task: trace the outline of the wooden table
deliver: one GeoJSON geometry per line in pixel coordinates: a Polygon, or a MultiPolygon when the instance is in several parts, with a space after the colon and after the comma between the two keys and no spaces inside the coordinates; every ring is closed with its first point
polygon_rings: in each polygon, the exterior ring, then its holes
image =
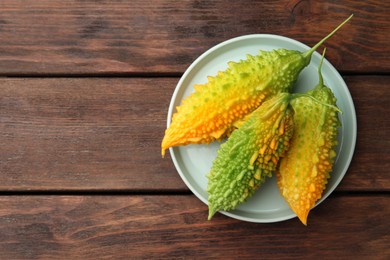
{"type": "Polygon", "coordinates": [[[389,71],[390,1],[177,1],[171,0],[151,1],[1,0],[0,8],[0,259],[14,259],[183,258],[265,258],[390,259],[390,253],[390,176],[390,104],[389,71]],[[259,224],[240,221],[219,214],[211,221],[207,221],[207,206],[193,195],[178,175],[170,157],[160,158],[160,144],[165,128],[168,107],[174,88],[185,69],[202,53],[216,44],[236,36],[257,33],[280,34],[312,45],[353,12],[355,16],[345,27],[325,44],[328,49],[327,58],[341,73],[349,88],[355,103],[358,122],[358,140],[353,160],[343,181],[327,200],[311,212],[307,228],[296,219],[270,224],[259,224]]]}

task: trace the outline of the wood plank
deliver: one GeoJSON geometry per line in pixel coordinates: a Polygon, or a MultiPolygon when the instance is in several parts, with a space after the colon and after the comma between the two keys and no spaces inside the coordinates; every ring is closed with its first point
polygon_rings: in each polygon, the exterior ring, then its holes
{"type": "Polygon", "coordinates": [[[137,0],[133,1],[105,0],[99,1],[23,0],[2,0],[0,4],[0,74],[5,75],[18,74],[60,74],[165,73],[182,73],[195,58],[214,45],[228,39],[247,34],[264,33],[277,34],[293,38],[311,46],[352,13],[356,14],[353,20],[326,44],[328,48],[327,57],[342,72],[381,72],[388,73],[390,69],[388,35],[390,24],[388,17],[390,1],[296,1],[251,1],[248,5],[238,1],[207,1],[189,0],[185,1],[171,0],[149,1],[137,0]]]}
{"type": "Polygon", "coordinates": [[[388,259],[390,255],[389,242],[390,229],[388,223],[390,215],[390,197],[377,195],[368,197],[360,196],[332,196],[310,213],[308,227],[301,224],[296,218],[278,223],[261,224],[238,221],[218,214],[211,221],[207,221],[207,207],[193,196],[94,196],[90,197],[66,196],[0,197],[0,250],[4,259],[91,259],[126,258],[137,259],[197,257],[224,257],[233,258],[237,257],[251,259],[261,256],[262,259],[313,258],[319,255],[324,259],[373,259],[388,259]]]}
{"type": "Polygon", "coordinates": [[[389,81],[389,77],[372,76],[350,76],[344,78],[350,90],[354,103],[357,116],[357,141],[354,155],[349,169],[339,188],[340,190],[349,189],[356,190],[368,188],[370,190],[390,190],[390,179],[389,175],[390,163],[390,140],[388,137],[390,133],[390,118],[387,116],[389,113],[388,105],[390,101],[390,93],[387,87],[389,81]]]}
{"type": "Polygon", "coordinates": [[[0,130],[2,149],[0,153],[0,190],[43,189],[47,190],[90,189],[94,190],[127,189],[135,190],[186,189],[184,184],[176,173],[169,157],[162,159],[160,145],[166,125],[166,116],[172,91],[177,80],[161,78],[153,79],[90,79],[71,79],[67,78],[57,79],[0,79],[0,130]]]}
{"type": "MultiPolygon", "coordinates": [[[[165,129],[167,112],[170,99],[177,82],[178,78],[72,78],[42,79],[38,78],[10,79],[1,78],[0,83],[0,142],[2,146],[0,153],[0,190],[7,191],[40,190],[108,190],[154,191],[167,190],[184,191],[188,190],[177,173],[169,156],[162,160],[160,153],[160,143],[165,129]]],[[[373,191],[390,190],[390,179],[388,173],[390,166],[390,141],[388,137],[390,126],[390,118],[385,116],[387,112],[387,105],[390,101],[390,93],[385,87],[388,81],[387,76],[350,76],[345,78],[354,99],[358,117],[358,139],[353,161],[338,190],[351,191],[368,190],[373,191]]]]}

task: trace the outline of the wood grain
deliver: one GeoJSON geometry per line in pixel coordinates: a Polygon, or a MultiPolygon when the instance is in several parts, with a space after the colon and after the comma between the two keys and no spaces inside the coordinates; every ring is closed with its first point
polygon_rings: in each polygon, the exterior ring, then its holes
{"type": "Polygon", "coordinates": [[[344,77],[352,96],[354,102],[357,118],[357,141],[353,159],[347,174],[341,184],[339,188],[356,190],[368,188],[370,190],[390,190],[390,178],[388,173],[390,168],[390,140],[388,136],[390,132],[390,119],[387,115],[389,114],[390,93],[388,87],[389,77],[367,76],[358,76],[354,77],[344,77]]]}
{"type": "Polygon", "coordinates": [[[2,190],[23,189],[58,189],[62,190],[75,189],[90,189],[94,190],[127,189],[136,190],[185,189],[185,185],[178,176],[169,157],[162,160],[160,146],[166,124],[166,116],[171,95],[177,79],[156,78],[146,79],[30,79],[0,79],[0,141],[2,148],[0,155],[0,185],[2,190]]]}
{"type": "Polygon", "coordinates": [[[136,259],[201,257],[234,258],[238,257],[248,259],[260,256],[264,259],[306,258],[311,259],[320,255],[322,259],[348,258],[359,259],[386,259],[390,258],[389,241],[390,228],[387,221],[390,216],[390,198],[385,196],[332,196],[310,213],[308,227],[301,224],[296,218],[283,222],[267,224],[259,224],[239,221],[217,214],[211,221],[207,221],[207,207],[193,196],[60,196],[10,197],[0,197],[0,251],[5,259],[90,259],[127,258],[136,259]]]}
{"type": "Polygon", "coordinates": [[[2,0],[0,4],[0,75],[48,75],[78,74],[109,75],[116,74],[181,73],[202,53],[216,44],[228,39],[247,34],[264,33],[277,34],[290,37],[312,46],[352,13],[355,15],[349,24],[325,44],[328,48],[327,57],[341,72],[373,72],[388,73],[390,69],[388,36],[390,31],[389,17],[390,1],[301,1],[295,0],[273,1],[252,1],[245,3],[238,1],[209,1],[189,0],[185,1],[171,0],[149,1],[138,0],[134,1],[106,0],[97,1],[23,0],[2,0]]]}
{"type": "MultiPolygon", "coordinates": [[[[177,173],[169,156],[162,160],[160,153],[160,143],[165,129],[167,112],[170,99],[177,82],[178,78],[32,78],[8,79],[2,78],[0,82],[0,142],[2,146],[0,153],[0,190],[6,191],[47,190],[77,190],[178,191],[188,191],[177,173]]],[[[390,93],[386,88],[388,76],[350,76],[345,78],[354,99],[358,117],[358,137],[356,149],[352,163],[339,189],[346,191],[390,191],[390,181],[388,171],[390,167],[390,142],[388,138],[390,126],[390,119],[384,115],[388,114],[388,105],[390,101],[390,93]]]]}

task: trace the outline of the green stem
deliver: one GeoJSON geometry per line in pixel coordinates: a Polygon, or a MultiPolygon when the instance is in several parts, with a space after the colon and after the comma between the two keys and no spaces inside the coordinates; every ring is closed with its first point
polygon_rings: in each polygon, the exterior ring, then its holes
{"type": "Polygon", "coordinates": [[[314,52],[320,46],[328,39],[335,34],[336,30],[337,31],[346,23],[353,17],[353,14],[350,16],[343,22],[337,27],[329,34],[325,37],[319,42],[309,50],[304,53],[303,52],[303,56],[308,65],[310,62],[311,57],[314,52]]]}
{"type": "Polygon", "coordinates": [[[318,67],[319,83],[318,85],[322,86],[324,85],[322,73],[321,73],[323,61],[325,56],[326,50],[326,48],[324,48],[321,60],[320,61],[319,67],[318,67]]]}

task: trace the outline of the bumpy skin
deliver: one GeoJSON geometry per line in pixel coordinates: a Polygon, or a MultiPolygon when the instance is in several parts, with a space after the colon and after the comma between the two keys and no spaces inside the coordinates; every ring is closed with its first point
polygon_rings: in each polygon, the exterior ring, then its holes
{"type": "Polygon", "coordinates": [[[336,155],[335,149],[337,145],[337,138],[338,128],[340,124],[336,107],[336,99],[331,90],[320,82],[315,89],[306,93],[312,97],[303,96],[292,100],[291,104],[294,110],[294,134],[291,140],[290,147],[285,157],[281,159],[278,175],[278,184],[281,193],[303,224],[307,225],[307,218],[310,210],[321,197],[327,183],[336,155]]]}
{"type": "Polygon", "coordinates": [[[196,85],[194,93],[187,97],[177,109],[177,112],[173,115],[171,124],[166,131],[162,143],[162,156],[169,147],[189,144],[202,143],[209,143],[216,140],[220,140],[230,135],[233,130],[238,126],[242,124],[242,119],[252,112],[266,100],[278,93],[283,92],[290,92],[293,85],[302,69],[307,66],[310,61],[310,57],[302,55],[299,51],[280,49],[268,52],[266,51],[260,51],[259,55],[253,56],[248,55],[246,60],[242,60],[238,63],[230,62],[227,70],[223,72],[219,72],[215,77],[209,77],[207,83],[203,85],[196,85]]]}
{"type": "Polygon", "coordinates": [[[253,195],[254,191],[264,182],[266,176],[270,176],[275,169],[278,162],[279,158],[286,150],[293,131],[293,115],[292,110],[288,106],[290,94],[284,93],[280,93],[267,101],[252,113],[249,118],[239,129],[235,130],[227,141],[220,148],[211,170],[208,176],[209,180],[208,184],[209,220],[218,210],[230,210],[234,209],[248,198],[253,195]]]}

